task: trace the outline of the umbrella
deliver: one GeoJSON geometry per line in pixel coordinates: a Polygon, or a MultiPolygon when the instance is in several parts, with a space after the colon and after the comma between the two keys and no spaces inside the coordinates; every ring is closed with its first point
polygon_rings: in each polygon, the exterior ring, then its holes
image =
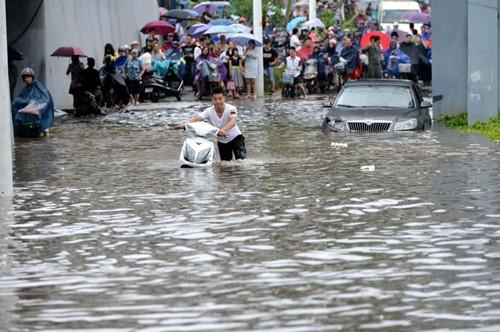
{"type": "Polygon", "coordinates": [[[218,34],[237,33],[248,33],[252,30],[250,28],[244,25],[240,24],[231,24],[233,25],[225,26],[213,26],[204,33],[205,35],[214,34],[218,34]]]}
{"type": "Polygon", "coordinates": [[[185,9],[181,10],[179,9],[170,10],[170,11],[164,15],[165,17],[174,19],[179,20],[192,20],[197,18],[201,15],[199,13],[193,10],[189,9],[185,9]]]}
{"type": "Polygon", "coordinates": [[[291,31],[298,26],[298,24],[306,21],[306,17],[302,16],[300,16],[291,20],[287,25],[287,31],[291,31]]]}
{"type": "Polygon", "coordinates": [[[239,24],[233,24],[227,27],[229,27],[232,31],[230,32],[237,33],[250,33],[251,30],[253,30],[249,27],[245,25],[241,24],[237,23],[239,24]]]}
{"type": "Polygon", "coordinates": [[[209,24],[205,24],[203,25],[198,27],[191,33],[190,33],[192,37],[197,38],[198,38],[202,37],[205,32],[213,26],[207,25],[209,24]]]}
{"type": "Polygon", "coordinates": [[[142,33],[146,34],[152,29],[153,29],[159,34],[165,35],[169,33],[173,33],[175,31],[175,27],[170,23],[166,21],[158,20],[147,23],[141,30],[142,33]]]}
{"type": "Polygon", "coordinates": [[[168,10],[167,9],[163,7],[159,7],[159,16],[162,17],[160,16],[165,16],[168,12],[168,10]]]}
{"type": "Polygon", "coordinates": [[[256,46],[261,47],[262,45],[262,41],[258,40],[256,36],[252,34],[248,33],[233,33],[227,35],[226,38],[228,41],[232,41],[237,44],[243,46],[247,45],[250,40],[251,40],[255,41],[256,45],[256,46]]]}
{"type": "Polygon", "coordinates": [[[301,25],[310,29],[314,27],[317,28],[325,28],[325,26],[323,22],[320,19],[316,18],[317,19],[310,20],[302,24],[304,25],[301,25]]]}
{"type": "Polygon", "coordinates": [[[295,8],[296,7],[308,6],[309,4],[309,0],[304,0],[300,1],[294,4],[295,8]]]}
{"type": "Polygon", "coordinates": [[[215,26],[221,26],[219,25],[227,26],[233,24],[233,21],[232,21],[228,19],[216,19],[211,21],[210,20],[209,24],[215,26]]]}
{"type": "Polygon", "coordinates": [[[379,36],[381,40],[381,43],[383,50],[387,50],[390,46],[390,39],[385,33],[378,31],[374,31],[376,32],[371,32],[364,35],[361,40],[361,45],[360,43],[361,48],[364,48],[370,45],[370,40],[372,36],[379,36]]]}
{"type": "Polygon", "coordinates": [[[405,15],[404,14],[403,20],[407,22],[420,23],[430,23],[431,21],[431,16],[427,14],[418,12],[412,12],[414,13],[409,13],[405,15]]]}
{"type": "Polygon", "coordinates": [[[194,33],[196,29],[200,28],[201,27],[207,25],[202,23],[198,23],[193,25],[189,28],[187,33],[190,35],[194,33]]]}
{"type": "Polygon", "coordinates": [[[51,56],[62,57],[70,57],[74,56],[83,57],[87,57],[87,56],[83,50],[78,47],[60,47],[54,51],[51,55],[51,56]]]}
{"type": "Polygon", "coordinates": [[[210,10],[212,13],[217,11],[218,7],[217,5],[212,2],[203,2],[193,7],[193,11],[194,10],[200,14],[201,14],[204,12],[206,7],[209,6],[210,10]]]}
{"type": "Polygon", "coordinates": [[[231,5],[230,1],[210,1],[211,4],[213,4],[218,7],[224,7],[229,6],[231,5]]]}

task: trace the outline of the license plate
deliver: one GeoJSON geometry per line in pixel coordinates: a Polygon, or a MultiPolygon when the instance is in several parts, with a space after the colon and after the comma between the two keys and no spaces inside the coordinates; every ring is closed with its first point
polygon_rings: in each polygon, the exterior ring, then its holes
{"type": "Polygon", "coordinates": [[[145,91],[145,93],[152,93],[153,92],[153,88],[146,88],[145,91]]]}

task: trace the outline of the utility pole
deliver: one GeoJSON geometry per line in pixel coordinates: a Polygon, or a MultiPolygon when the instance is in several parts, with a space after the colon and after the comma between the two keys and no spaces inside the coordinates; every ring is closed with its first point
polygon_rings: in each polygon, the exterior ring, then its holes
{"type": "Polygon", "coordinates": [[[309,0],[309,20],[312,20],[317,18],[317,15],[316,11],[317,7],[316,0],[309,0]]]}
{"type": "Polygon", "coordinates": [[[5,197],[11,197],[13,194],[12,139],[12,120],[10,100],[10,90],[8,64],[7,24],[6,17],[6,0],[0,0],[0,198],[5,197]]]}
{"type": "MultiPolygon", "coordinates": [[[[256,38],[261,42],[263,42],[263,35],[262,12],[262,0],[253,0],[253,31],[256,38]]],[[[256,94],[259,98],[264,96],[264,81],[263,68],[264,70],[263,63],[263,50],[261,46],[256,48],[258,55],[258,70],[256,82],[256,94]]]]}

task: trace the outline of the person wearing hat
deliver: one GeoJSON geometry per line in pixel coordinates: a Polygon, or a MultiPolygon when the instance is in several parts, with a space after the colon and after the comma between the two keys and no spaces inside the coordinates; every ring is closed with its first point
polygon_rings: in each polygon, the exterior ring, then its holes
{"type": "Polygon", "coordinates": [[[122,70],[129,57],[128,52],[128,45],[124,45],[118,49],[118,56],[115,61],[114,64],[115,68],[119,71],[123,71],[122,70]]]}
{"type": "Polygon", "coordinates": [[[13,100],[11,109],[12,113],[14,130],[14,135],[22,137],[39,137],[44,134],[48,134],[48,130],[53,126],[54,120],[54,106],[52,97],[48,89],[39,81],[35,80],[35,74],[32,68],[24,68],[21,73],[21,77],[25,85],[17,97],[13,100]]]}

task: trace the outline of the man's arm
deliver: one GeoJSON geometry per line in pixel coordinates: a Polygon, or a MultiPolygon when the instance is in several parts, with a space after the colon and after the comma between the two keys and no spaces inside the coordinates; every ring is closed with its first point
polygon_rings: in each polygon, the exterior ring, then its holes
{"type": "Polygon", "coordinates": [[[196,115],[192,117],[191,116],[190,122],[201,122],[205,120],[201,114],[198,114],[196,115]]]}
{"type": "Polygon", "coordinates": [[[238,114],[234,113],[233,114],[232,113],[228,122],[223,128],[219,129],[219,131],[218,135],[221,136],[225,136],[226,132],[233,128],[235,125],[237,121],[237,115],[238,114]]]}

